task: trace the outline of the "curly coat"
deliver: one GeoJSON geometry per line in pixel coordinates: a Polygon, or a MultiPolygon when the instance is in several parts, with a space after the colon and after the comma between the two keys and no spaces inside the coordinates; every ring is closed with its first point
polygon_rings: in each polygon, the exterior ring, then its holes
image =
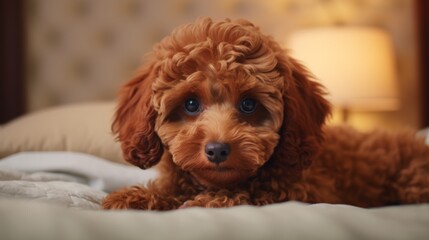
{"type": "Polygon", "coordinates": [[[195,206],[210,207],[226,207],[243,204],[262,205],[294,200],[312,203],[340,203],[366,207],[425,202],[429,202],[429,148],[408,132],[392,134],[383,132],[361,133],[347,127],[324,127],[325,118],[330,114],[330,104],[324,97],[324,90],[301,64],[289,56],[271,37],[264,35],[250,22],[243,20],[213,21],[207,17],[177,29],[156,46],[148,62],[144,64],[136,76],[122,88],[118,106],[112,128],[121,143],[125,160],[143,169],[159,164],[160,177],[145,186],[135,186],[119,190],[107,196],[102,204],[105,209],[129,209],[168,210],[195,206]],[[231,150],[225,161],[215,163],[208,160],[205,146],[212,141],[228,144],[231,150]],[[239,107],[241,100],[251,98],[257,102],[257,109],[251,113],[243,113],[239,107]],[[202,103],[198,112],[190,113],[184,109],[184,103],[189,97],[202,103]]]}

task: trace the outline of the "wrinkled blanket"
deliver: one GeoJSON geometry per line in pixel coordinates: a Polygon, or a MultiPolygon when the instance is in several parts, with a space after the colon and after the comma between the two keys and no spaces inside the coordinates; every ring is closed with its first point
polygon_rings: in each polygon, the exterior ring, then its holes
{"type": "Polygon", "coordinates": [[[100,202],[106,194],[105,192],[94,189],[82,183],[78,177],[75,178],[66,174],[40,173],[26,173],[14,171],[0,170],[0,196],[6,198],[30,199],[49,202],[75,208],[92,209],[98,209],[100,202]]]}
{"type": "Polygon", "coordinates": [[[429,239],[429,204],[421,204],[370,209],[365,209],[344,205],[316,204],[312,205],[294,202],[289,202],[261,207],[249,206],[239,206],[226,209],[214,209],[194,208],[163,212],[135,211],[130,210],[120,211],[101,211],[99,201],[109,192],[117,188],[137,184],[144,184],[156,177],[156,170],[143,171],[138,168],[116,164],[89,155],[73,153],[49,152],[51,153],[23,153],[0,160],[0,239],[39,239],[43,240],[66,239],[113,239],[174,239],[178,240],[243,239],[249,240],[258,239],[318,239],[322,240],[349,239],[387,239],[392,240],[413,239],[420,240],[429,239]]]}
{"type": "Polygon", "coordinates": [[[118,188],[135,184],[144,184],[150,179],[156,176],[155,170],[143,171],[133,167],[114,163],[89,155],[78,153],[54,152],[45,153],[37,152],[28,152],[14,155],[0,160],[0,198],[29,199],[43,201],[74,208],[89,209],[98,209],[100,201],[106,194],[118,188]]]}

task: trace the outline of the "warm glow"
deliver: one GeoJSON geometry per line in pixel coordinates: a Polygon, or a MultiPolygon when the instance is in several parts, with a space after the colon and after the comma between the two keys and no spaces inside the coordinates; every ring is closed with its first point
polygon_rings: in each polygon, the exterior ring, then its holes
{"type": "Polygon", "coordinates": [[[394,110],[398,108],[399,104],[397,89],[393,48],[388,35],[380,29],[359,27],[332,27],[328,28],[321,28],[298,31],[290,36],[287,41],[287,46],[290,50],[290,54],[302,62],[326,87],[329,93],[329,98],[335,106],[342,108],[349,108],[352,110],[394,110]]]}

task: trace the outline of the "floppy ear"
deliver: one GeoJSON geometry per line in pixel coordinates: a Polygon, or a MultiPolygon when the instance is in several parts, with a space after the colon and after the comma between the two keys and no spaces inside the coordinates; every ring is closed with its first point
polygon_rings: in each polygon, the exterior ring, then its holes
{"type": "Polygon", "coordinates": [[[307,167],[311,164],[311,160],[318,150],[323,139],[322,127],[326,117],[330,114],[331,110],[330,104],[323,96],[325,93],[323,87],[318,83],[312,80],[311,74],[299,63],[294,59],[283,55],[279,57],[279,67],[284,77],[285,87],[283,95],[284,105],[284,117],[283,124],[280,130],[280,140],[273,156],[281,164],[290,169],[302,169],[307,167]]]}
{"type": "Polygon", "coordinates": [[[154,130],[157,113],[151,105],[152,84],[156,76],[154,63],[143,66],[135,77],[123,86],[119,94],[119,102],[112,126],[112,131],[117,134],[117,138],[120,142],[125,160],[143,169],[151,167],[159,161],[163,152],[162,144],[158,136],[154,130]]]}

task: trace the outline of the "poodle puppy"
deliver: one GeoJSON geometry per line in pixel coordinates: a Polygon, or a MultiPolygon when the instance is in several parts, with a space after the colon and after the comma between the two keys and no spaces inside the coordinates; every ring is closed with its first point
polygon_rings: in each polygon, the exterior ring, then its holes
{"type": "Polygon", "coordinates": [[[143,169],[159,164],[160,177],[144,186],[133,186],[113,192],[104,199],[102,204],[104,209],[128,209],[167,210],[197,206],[204,207],[227,207],[244,204],[257,206],[293,200],[311,203],[349,204],[362,207],[372,207],[399,204],[429,202],[429,148],[412,133],[406,132],[393,134],[383,132],[361,133],[346,127],[324,127],[325,118],[330,114],[331,105],[324,97],[325,93],[323,88],[298,61],[288,56],[272,38],[263,34],[251,23],[245,20],[233,20],[215,21],[204,17],[191,24],[181,26],[155,46],[151,56],[138,72],[136,76],[123,87],[112,128],[121,143],[125,160],[143,169]]]}

